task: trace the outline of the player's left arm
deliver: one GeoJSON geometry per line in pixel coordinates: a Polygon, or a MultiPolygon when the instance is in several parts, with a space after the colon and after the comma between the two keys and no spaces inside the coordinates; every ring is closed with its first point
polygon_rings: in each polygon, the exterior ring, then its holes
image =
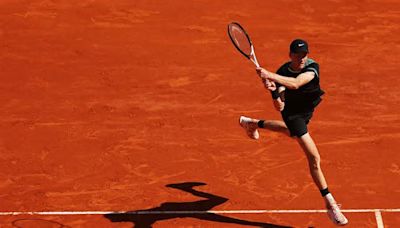
{"type": "Polygon", "coordinates": [[[295,78],[288,77],[282,76],[272,72],[270,72],[262,68],[257,68],[257,72],[258,72],[260,77],[264,79],[270,80],[278,83],[284,86],[289,89],[297,89],[311,81],[315,76],[315,72],[313,71],[309,71],[302,73],[295,78]]]}

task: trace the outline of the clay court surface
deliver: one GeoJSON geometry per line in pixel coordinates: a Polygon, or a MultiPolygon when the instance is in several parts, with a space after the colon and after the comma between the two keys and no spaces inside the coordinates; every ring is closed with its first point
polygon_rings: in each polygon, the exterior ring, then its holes
{"type": "Polygon", "coordinates": [[[240,115],[269,119],[280,119],[280,115],[273,108],[270,96],[255,74],[254,66],[235,50],[226,34],[226,25],[236,20],[246,27],[254,42],[258,59],[262,66],[274,71],[288,59],[288,43],[298,37],[308,40],[312,58],[321,64],[321,84],[326,93],[310,124],[310,131],[320,150],[323,168],[331,191],[345,210],[370,210],[345,213],[350,221],[348,227],[400,227],[400,212],[375,209],[400,209],[400,91],[398,70],[400,63],[400,5],[397,0],[363,1],[332,0],[328,1],[231,1],[91,0],[3,1],[0,7],[0,227],[134,227],[225,227],[333,227],[325,213],[311,211],[324,209],[323,201],[309,174],[306,158],[295,140],[276,132],[262,131],[260,141],[250,140],[237,122],[240,115]],[[103,215],[114,210],[120,214],[103,215]],[[296,210],[292,214],[281,210],[296,210]],[[180,214],[172,211],[187,211],[180,214]]]}

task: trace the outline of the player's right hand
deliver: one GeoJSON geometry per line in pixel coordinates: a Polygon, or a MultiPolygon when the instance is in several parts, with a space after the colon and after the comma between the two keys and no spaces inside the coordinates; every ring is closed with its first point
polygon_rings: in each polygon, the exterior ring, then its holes
{"type": "Polygon", "coordinates": [[[273,74],[267,70],[261,67],[257,67],[256,70],[256,71],[260,78],[270,80],[268,81],[272,81],[273,74]]]}

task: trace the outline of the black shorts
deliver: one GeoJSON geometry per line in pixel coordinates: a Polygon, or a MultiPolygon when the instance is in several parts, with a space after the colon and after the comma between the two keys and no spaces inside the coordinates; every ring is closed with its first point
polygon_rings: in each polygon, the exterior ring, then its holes
{"type": "Polygon", "coordinates": [[[293,112],[289,113],[284,111],[281,112],[281,113],[283,120],[285,123],[287,127],[290,132],[290,134],[293,138],[293,136],[300,137],[305,134],[308,133],[307,125],[312,117],[313,115],[313,110],[293,113],[293,112]]]}

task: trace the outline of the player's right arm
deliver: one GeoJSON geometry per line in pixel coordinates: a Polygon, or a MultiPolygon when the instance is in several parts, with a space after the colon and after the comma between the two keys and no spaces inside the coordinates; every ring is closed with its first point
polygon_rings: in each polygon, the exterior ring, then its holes
{"type": "Polygon", "coordinates": [[[275,82],[262,79],[264,85],[266,89],[270,91],[272,95],[273,100],[273,104],[276,110],[279,111],[283,111],[285,105],[284,100],[284,90],[282,91],[278,89],[276,84],[275,83],[275,82]]]}

